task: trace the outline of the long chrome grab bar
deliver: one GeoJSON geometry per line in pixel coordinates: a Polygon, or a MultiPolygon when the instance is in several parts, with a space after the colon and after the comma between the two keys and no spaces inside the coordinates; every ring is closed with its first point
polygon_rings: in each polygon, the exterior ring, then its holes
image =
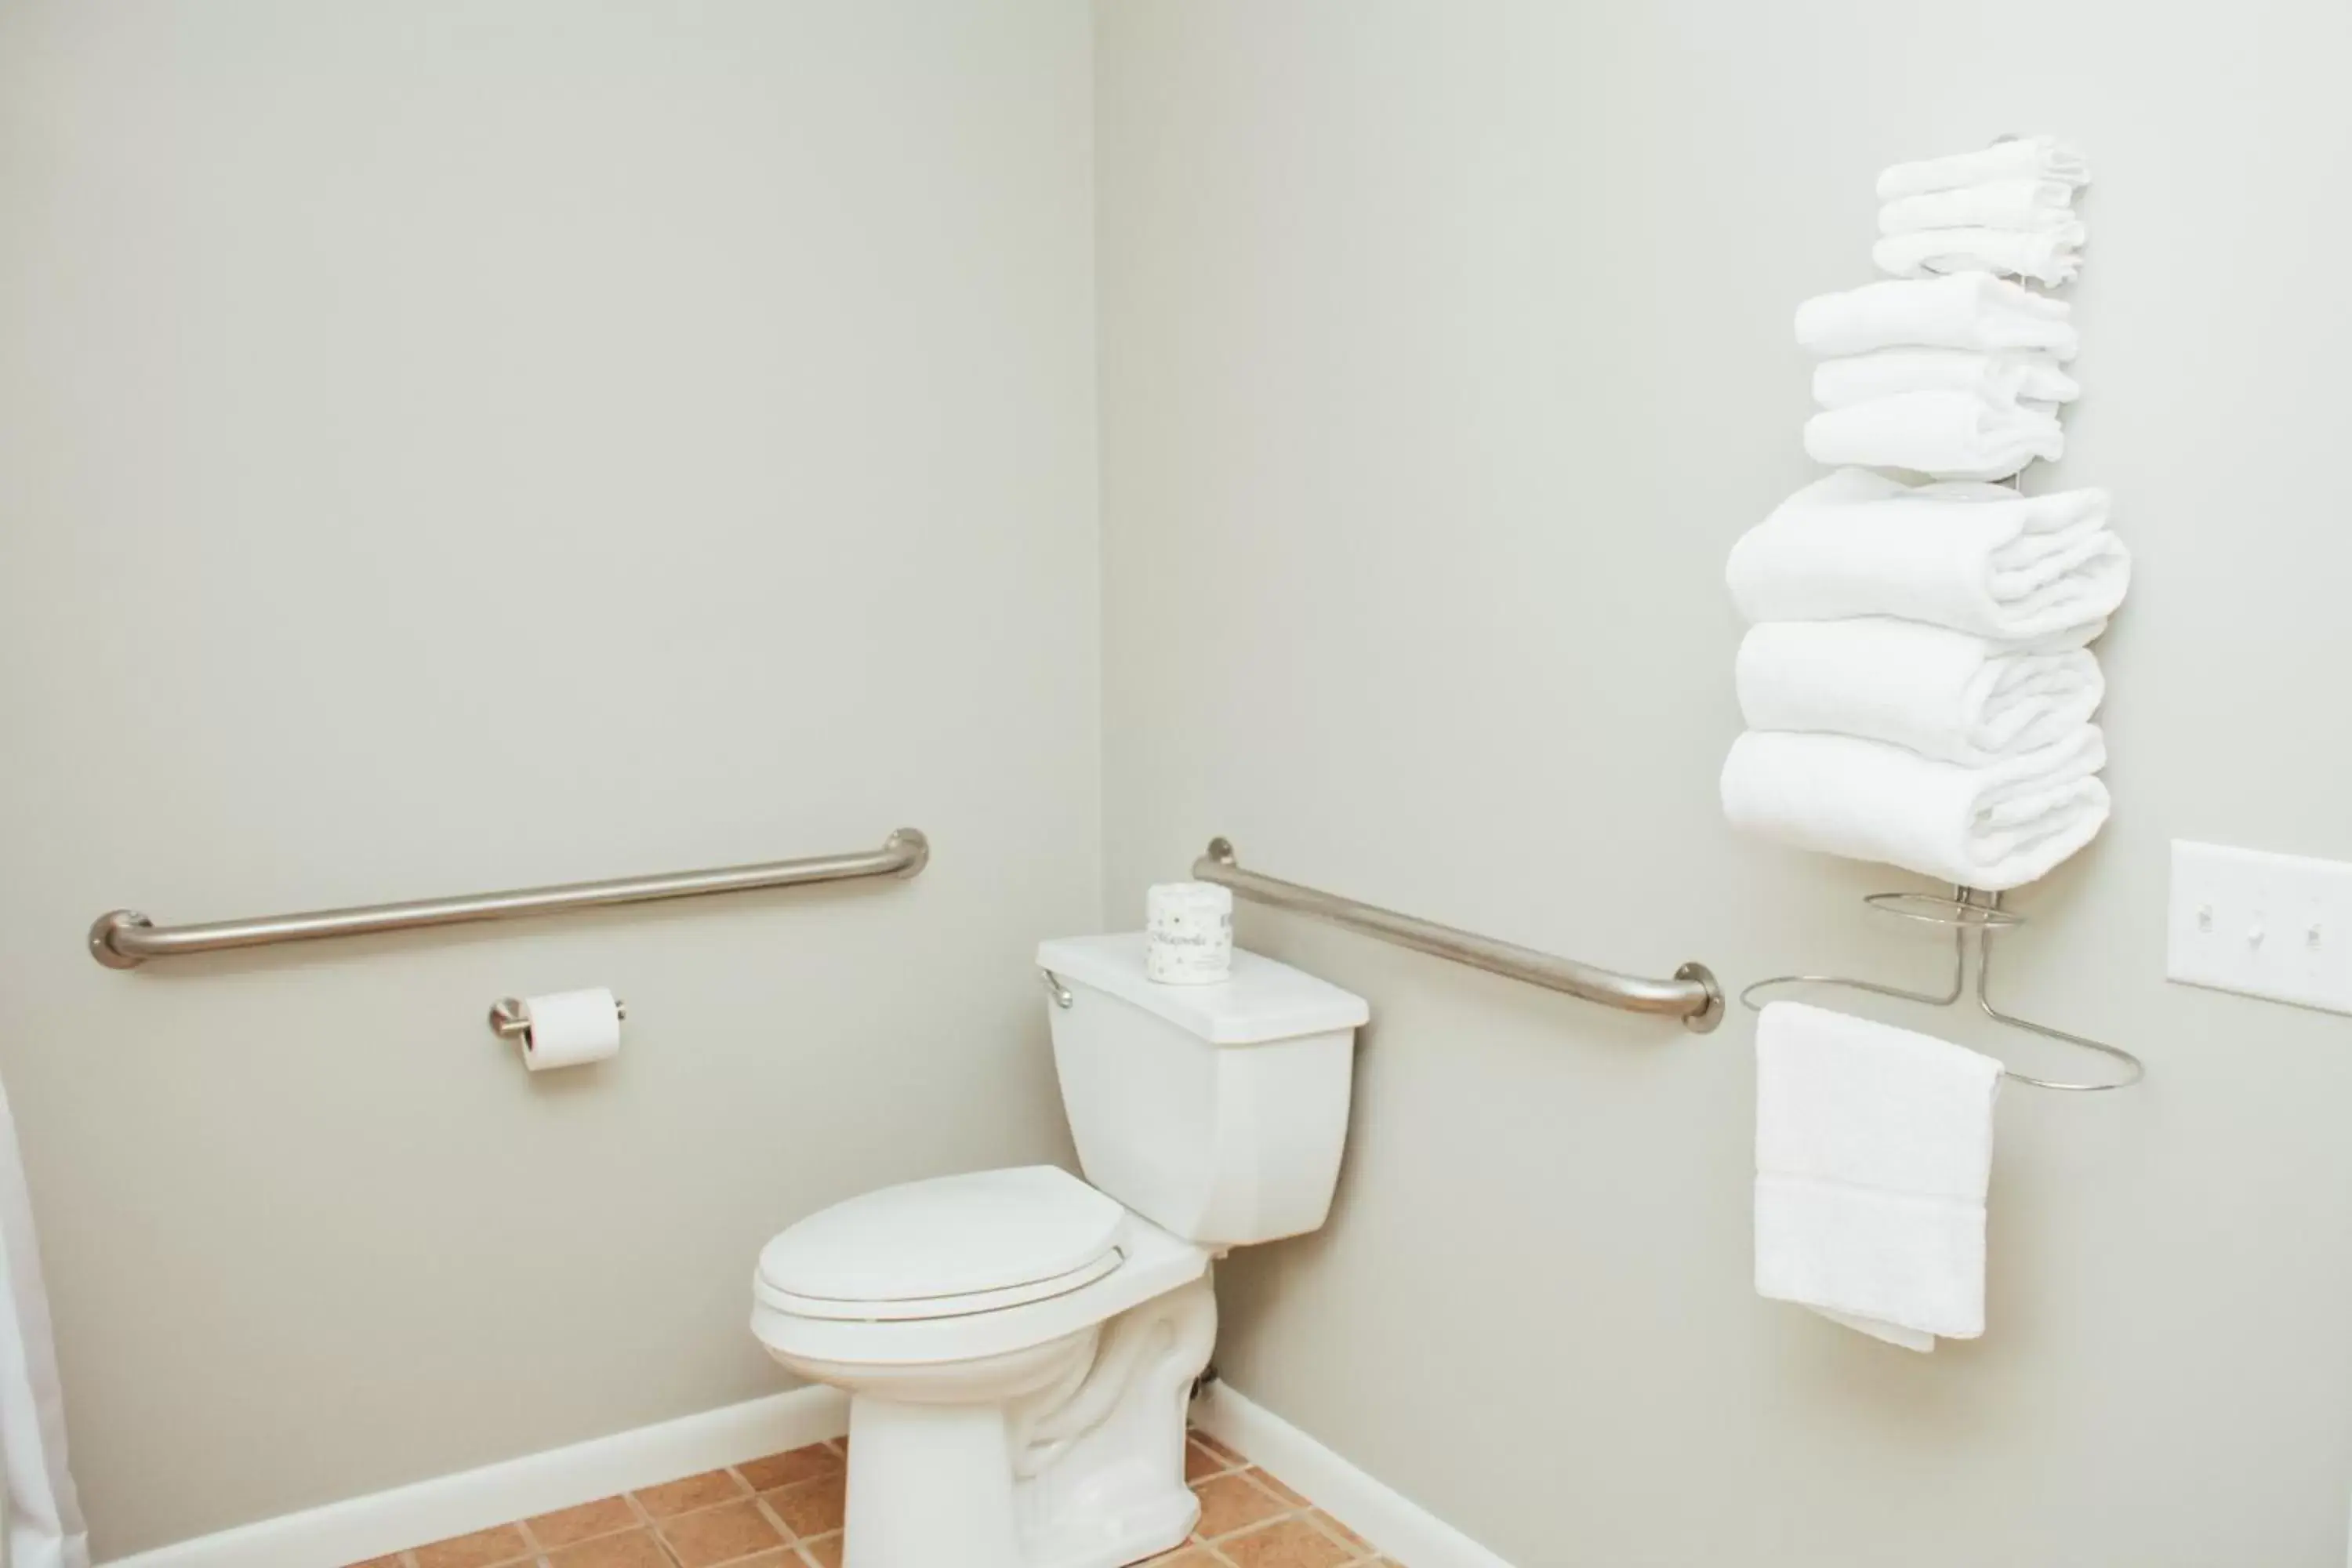
{"type": "Polygon", "coordinates": [[[1224,886],[1242,898],[1309,915],[1435,956],[1622,1010],[1679,1018],[1694,1033],[1713,1031],[1724,1015],[1724,996],[1711,971],[1697,962],[1684,963],[1669,981],[1631,976],[1443,925],[1242,868],[1230,841],[1217,837],[1192,868],[1194,879],[1224,886]]]}
{"type": "Polygon", "coordinates": [[[89,947],[99,963],[113,969],[135,968],[147,959],[455,924],[520,918],[560,911],[865,878],[916,876],[929,861],[928,840],[918,829],[900,828],[877,850],[645,877],[576,883],[431,900],[173,927],[158,927],[144,914],[121,909],[103,915],[89,928],[89,947]]]}

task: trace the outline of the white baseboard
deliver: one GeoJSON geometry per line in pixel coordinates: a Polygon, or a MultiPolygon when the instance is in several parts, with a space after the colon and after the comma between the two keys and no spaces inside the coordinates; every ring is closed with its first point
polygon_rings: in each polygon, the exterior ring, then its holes
{"type": "MultiPolygon", "coordinates": [[[[114,1560],[107,1568],[331,1568],[845,1434],[848,1399],[838,1389],[811,1386],[265,1521],[114,1560]]],[[[1512,1568],[1509,1563],[1303,1432],[1221,1382],[1193,1408],[1194,1420],[1410,1568],[1512,1568]]]]}
{"type": "Polygon", "coordinates": [[[1310,1436],[1219,1381],[1192,1409],[1197,1426],[1246,1457],[1379,1548],[1383,1554],[1415,1568],[1512,1568],[1503,1559],[1370,1475],[1310,1436]]]}
{"type": "Polygon", "coordinates": [[[107,1568],[333,1568],[835,1436],[848,1431],[846,1394],[814,1385],[294,1513],[114,1560],[107,1568]]]}

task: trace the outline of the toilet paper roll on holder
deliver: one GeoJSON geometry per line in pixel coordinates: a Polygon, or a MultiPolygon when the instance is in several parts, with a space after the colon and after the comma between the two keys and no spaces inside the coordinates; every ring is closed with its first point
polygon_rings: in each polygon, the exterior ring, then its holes
{"type": "MultiPolygon", "coordinates": [[[[488,1016],[490,1028],[501,1040],[519,1041],[527,1038],[531,1026],[521,999],[510,996],[499,998],[490,1006],[488,1016]]],[[[615,997],[615,1015],[621,1021],[627,1019],[626,1002],[615,997]]]]}

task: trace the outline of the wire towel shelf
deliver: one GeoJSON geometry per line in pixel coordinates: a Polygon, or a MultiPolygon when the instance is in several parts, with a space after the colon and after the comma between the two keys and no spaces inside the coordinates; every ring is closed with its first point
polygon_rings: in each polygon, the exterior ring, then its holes
{"type": "Polygon", "coordinates": [[[1968,990],[1969,952],[1972,944],[1976,951],[1974,997],[1980,1011],[1997,1023],[2104,1055],[2122,1064],[2122,1075],[2109,1081],[2073,1081],[2045,1079],[2004,1067],[2004,1077],[2035,1088],[2071,1092],[2099,1092],[2130,1087],[2146,1074],[2140,1058],[2118,1047],[2001,1011],[1989,996],[1991,939],[1995,933],[2023,924],[2026,917],[2000,907],[2001,894],[1960,887],[1948,898],[1909,892],[1869,894],[1864,901],[1882,913],[1953,928],[1953,978],[1941,995],[1854,977],[1818,974],[1781,975],[1757,981],[1739,992],[1740,1004],[1756,1013],[1765,1005],[1755,998],[1770,987],[1795,985],[1835,986],[1938,1007],[1954,1006],[1968,990]]]}

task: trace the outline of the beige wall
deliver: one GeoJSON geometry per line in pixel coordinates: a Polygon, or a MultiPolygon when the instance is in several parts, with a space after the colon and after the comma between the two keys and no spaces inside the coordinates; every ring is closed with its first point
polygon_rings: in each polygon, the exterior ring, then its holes
{"type": "Polygon", "coordinates": [[[2162,984],[2163,841],[2177,834],[2352,858],[2332,689],[2351,552],[2311,477],[2342,442],[2352,321],[2336,305],[2352,17],[2335,5],[2237,5],[2193,29],[2110,2],[1980,8],[1117,0],[1089,22],[1078,0],[614,6],[15,4],[0,32],[0,1055],[44,1224],[79,1470],[104,1555],[745,1397],[780,1385],[740,1327],[751,1250],[785,1220],[886,1179],[1066,1153],[1025,957],[1039,934],[1114,922],[1221,830],[1257,866],[1553,949],[1656,973],[1702,956],[1734,984],[1801,963],[1932,969],[1934,951],[1867,924],[1852,897],[1900,879],[1734,840],[1713,806],[1737,628],[1717,581],[1729,539],[1804,476],[1793,301],[1861,278],[1877,165],[2017,129],[2069,132],[2095,160],[2083,407],[2065,475],[2116,488],[2141,571],[2108,654],[2118,818],[2099,848],[2024,900],[2041,921],[2010,960],[2021,1005],[2140,1049],[2151,1081],[2110,1100],[2013,1094],[2000,1130],[1991,1335],[1918,1361],[1864,1343],[1747,1290],[1748,1026],[1697,1039],[1275,916],[1245,914],[1244,936],[1373,998],[1343,1201],[1325,1233],[1229,1265],[1221,1362],[1241,1386],[1522,1564],[2334,1563],[2352,1468],[2350,1025],[2162,984]],[[908,821],[936,840],[922,879],[104,973],[79,950],[89,917],[125,901],[174,921],[848,847],[908,821]],[[529,1080],[479,1024],[492,995],[604,982],[633,1003],[625,1058],[592,1073],[529,1080]],[[1095,245],[1101,283],[1102,626],[1097,627],[1095,245]]]}
{"type": "Polygon", "coordinates": [[[74,1454],[101,1556],[766,1393],[784,1384],[744,1330],[755,1247],[812,1207],[892,1178],[1066,1153],[1027,953],[1041,934],[1094,927],[1099,892],[1088,16],[1080,0],[612,5],[16,2],[0,18],[0,1058],[27,1151],[62,1343],[74,1454]],[[81,951],[90,918],[121,903],[173,921],[867,847],[902,822],[930,831],[936,859],[921,879],[105,972],[81,951]],[[497,994],[609,983],[633,1005],[625,1055],[607,1068],[533,1081],[482,1026],[497,994]]]}
{"type": "MultiPolygon", "coordinates": [[[[2108,655],[2116,819],[2096,850],[2020,900],[2038,922],[2008,961],[2013,1001],[2142,1052],[2146,1087],[2091,1100],[2013,1090],[2000,1112],[1989,1336],[1915,1359],[1749,1291],[1750,1024],[1697,1038],[1260,911],[1243,936],[1372,998],[1343,1197],[1328,1231],[1230,1264],[1220,1362],[1239,1386],[1524,1566],[2340,1564],[2352,1466],[2352,1021],[2167,986],[2161,976],[2166,839],[2180,835],[2352,858],[2339,673],[2352,657],[2341,600],[2352,553],[2328,472],[2352,420],[2352,315],[2342,307],[2352,13],[2340,5],[1555,5],[1547,0],[1120,0],[1097,13],[1108,891],[1115,917],[1222,830],[1251,865],[1563,952],[1660,974],[1696,956],[1735,984],[1803,965],[1931,975],[1937,949],[1867,920],[1855,896],[1906,879],[1735,839],[1718,818],[1714,776],[1736,725],[1722,557],[1735,535],[1801,480],[1805,377],[1788,320],[1803,295],[1865,280],[1876,168],[2017,131],[2069,132],[2093,158],[2082,405],[2062,478],[2113,486],[2139,575],[2108,655]]],[[[2020,1063],[2076,1067],[2057,1051],[2000,1042],[2020,1063]]]]}

